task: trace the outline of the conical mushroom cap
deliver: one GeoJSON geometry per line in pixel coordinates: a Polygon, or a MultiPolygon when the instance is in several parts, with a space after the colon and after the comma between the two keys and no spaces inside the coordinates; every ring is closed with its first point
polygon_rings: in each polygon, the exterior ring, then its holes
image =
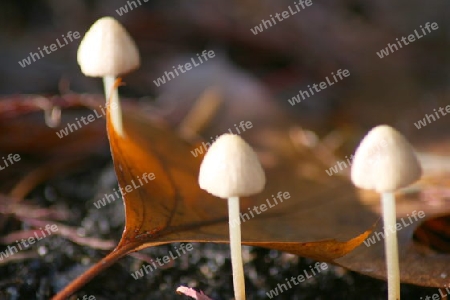
{"type": "Polygon", "coordinates": [[[205,156],[200,167],[199,180],[200,187],[215,196],[222,198],[237,197],[253,195],[262,191],[265,185],[265,174],[256,154],[250,146],[238,135],[224,134],[217,139],[211,146],[205,156]]]}
{"type": "Polygon", "coordinates": [[[413,183],[421,177],[422,170],[416,155],[412,147],[406,139],[397,131],[391,127],[386,125],[382,125],[374,128],[365,136],[356,151],[352,164],[351,175],[351,179],[355,186],[364,189],[372,189],[380,193],[387,192],[392,192],[413,183]]]}
{"type": "Polygon", "coordinates": [[[140,57],[136,45],[128,33],[120,23],[111,17],[103,17],[95,22],[86,33],[81,42],[77,54],[77,60],[83,73],[87,76],[94,77],[115,76],[129,72],[139,67],[140,63],[140,57]]]}

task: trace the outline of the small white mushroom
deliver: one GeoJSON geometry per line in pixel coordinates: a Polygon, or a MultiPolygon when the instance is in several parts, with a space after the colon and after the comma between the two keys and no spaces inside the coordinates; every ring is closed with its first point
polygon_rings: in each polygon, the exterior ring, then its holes
{"type": "Polygon", "coordinates": [[[128,33],[121,24],[111,17],[103,17],[95,22],[86,33],[79,46],[77,56],[77,60],[82,72],[87,76],[92,77],[103,77],[104,89],[106,100],[111,99],[109,107],[111,110],[111,120],[115,130],[121,135],[123,134],[121,108],[117,88],[113,89],[116,76],[130,72],[140,66],[140,56],[136,45],[128,33]]]}
{"type": "Polygon", "coordinates": [[[260,163],[255,152],[243,139],[236,135],[224,134],[215,141],[208,150],[201,164],[199,176],[199,183],[200,187],[215,196],[228,199],[229,224],[231,257],[232,263],[234,292],[236,300],[245,300],[245,287],[241,249],[241,238],[240,221],[239,226],[235,226],[236,223],[231,221],[240,220],[239,197],[244,196],[249,196],[261,192],[265,185],[265,175],[260,163]]]}
{"type": "Polygon", "coordinates": [[[395,196],[394,192],[399,189],[413,183],[421,177],[422,171],[420,164],[412,147],[406,139],[397,131],[391,127],[386,125],[382,125],[374,128],[364,137],[356,151],[352,165],[351,175],[351,179],[355,186],[364,189],[371,189],[381,194],[382,209],[384,222],[385,246],[385,250],[388,278],[388,300],[400,300],[400,278],[398,252],[397,237],[396,232],[390,233],[389,228],[396,228],[396,217],[395,196]]]}

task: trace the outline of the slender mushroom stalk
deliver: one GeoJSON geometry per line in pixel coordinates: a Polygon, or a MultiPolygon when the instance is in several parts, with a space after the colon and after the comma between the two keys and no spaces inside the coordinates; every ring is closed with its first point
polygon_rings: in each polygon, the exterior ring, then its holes
{"type": "Polygon", "coordinates": [[[229,227],[230,245],[231,261],[232,265],[233,281],[234,291],[236,300],[242,300],[246,298],[245,293],[245,280],[243,266],[241,247],[241,230],[240,226],[234,226],[235,222],[232,221],[239,219],[240,208],[239,210],[240,204],[239,197],[229,197],[228,200],[229,227]]]}
{"type": "Polygon", "coordinates": [[[255,152],[243,139],[236,135],[228,134],[224,134],[215,141],[208,150],[201,164],[199,176],[199,183],[200,187],[213,195],[228,200],[230,244],[233,276],[234,293],[236,300],[245,300],[245,287],[241,249],[241,241],[239,197],[248,196],[261,192],[265,184],[265,175],[260,163],[255,152]]]}
{"type": "Polygon", "coordinates": [[[104,90],[106,101],[112,99],[108,106],[110,110],[111,120],[114,128],[119,135],[123,136],[122,117],[119,97],[117,89],[113,86],[118,75],[127,73],[139,67],[140,63],[140,56],[136,45],[128,33],[121,24],[111,17],[103,17],[95,22],[86,33],[82,40],[78,49],[77,58],[79,64],[82,72],[87,76],[92,77],[103,77],[104,90]]]}
{"type": "Polygon", "coordinates": [[[396,213],[395,196],[393,192],[385,192],[381,194],[381,198],[382,210],[384,225],[385,247],[386,266],[388,275],[387,279],[388,283],[388,300],[400,300],[400,272],[398,252],[398,248],[397,235],[396,230],[392,235],[389,231],[389,228],[396,228],[396,213]]]}
{"type": "Polygon", "coordinates": [[[397,235],[395,230],[393,234],[388,228],[396,228],[396,218],[395,191],[410,184],[421,178],[422,170],[420,164],[412,147],[406,139],[396,130],[386,125],[382,125],[374,128],[364,137],[356,151],[352,165],[351,178],[354,185],[360,188],[374,190],[381,194],[381,200],[384,225],[386,266],[387,270],[388,292],[388,300],[400,300],[400,276],[398,252],[397,235]]]}

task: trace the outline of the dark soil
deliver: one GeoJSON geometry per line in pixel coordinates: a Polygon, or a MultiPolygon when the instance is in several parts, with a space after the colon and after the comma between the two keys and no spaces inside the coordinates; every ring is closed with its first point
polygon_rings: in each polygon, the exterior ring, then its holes
{"type": "MultiPolygon", "coordinates": [[[[188,299],[175,293],[176,288],[181,285],[192,287],[203,291],[213,299],[231,299],[233,295],[230,255],[228,245],[206,243],[208,244],[193,244],[193,250],[175,259],[170,267],[158,269],[137,280],[130,275],[147,263],[133,257],[127,256],[95,278],[71,299],[83,299],[83,295],[94,296],[96,300],[110,299],[188,299]]],[[[30,251],[37,254],[35,258],[18,261],[0,265],[0,299],[17,300],[48,299],[94,263],[106,255],[107,251],[94,250],[85,246],[80,246],[62,237],[52,235],[36,243],[30,251]]],[[[123,204],[120,200],[98,209],[92,204],[105,193],[116,187],[115,175],[105,152],[105,157],[89,170],[69,177],[54,180],[36,189],[30,197],[38,204],[45,207],[56,205],[70,210],[70,217],[64,223],[78,228],[78,232],[91,237],[119,240],[124,222],[123,204]]],[[[330,265],[327,269],[297,285],[291,284],[292,288],[280,294],[277,299],[386,299],[386,286],[385,282],[350,272],[340,267],[330,265]]],[[[266,293],[293,276],[297,277],[314,265],[314,261],[278,251],[244,246],[243,254],[245,261],[246,288],[248,299],[269,299],[266,293]]],[[[402,285],[402,299],[416,299],[437,293],[436,289],[402,285]]],[[[175,247],[179,248],[179,244],[156,247],[140,251],[155,259],[164,257],[171,251],[175,254],[175,247]]],[[[21,225],[17,222],[11,222],[2,230],[2,234],[15,230],[26,229],[26,225],[21,225]]]]}

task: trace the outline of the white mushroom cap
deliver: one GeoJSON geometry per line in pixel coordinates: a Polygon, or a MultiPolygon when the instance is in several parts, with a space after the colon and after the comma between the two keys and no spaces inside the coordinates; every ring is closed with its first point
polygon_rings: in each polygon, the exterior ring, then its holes
{"type": "Polygon", "coordinates": [[[86,76],[95,77],[115,76],[129,72],[139,67],[140,63],[140,56],[136,45],[128,33],[119,22],[111,17],[103,17],[95,22],[86,33],[82,40],[78,49],[77,59],[82,71],[86,76]]]}
{"type": "Polygon", "coordinates": [[[373,189],[379,193],[388,192],[392,192],[413,183],[421,177],[422,171],[421,166],[415,153],[412,147],[406,139],[397,131],[391,127],[386,125],[381,125],[372,129],[364,138],[357,149],[352,164],[351,175],[351,179],[355,186],[364,189],[373,189]]]}
{"type": "Polygon", "coordinates": [[[199,176],[199,183],[200,187],[215,196],[222,198],[237,197],[253,195],[262,191],[265,185],[265,174],[256,154],[250,146],[238,135],[224,134],[215,141],[208,150],[201,164],[199,176]]]}

